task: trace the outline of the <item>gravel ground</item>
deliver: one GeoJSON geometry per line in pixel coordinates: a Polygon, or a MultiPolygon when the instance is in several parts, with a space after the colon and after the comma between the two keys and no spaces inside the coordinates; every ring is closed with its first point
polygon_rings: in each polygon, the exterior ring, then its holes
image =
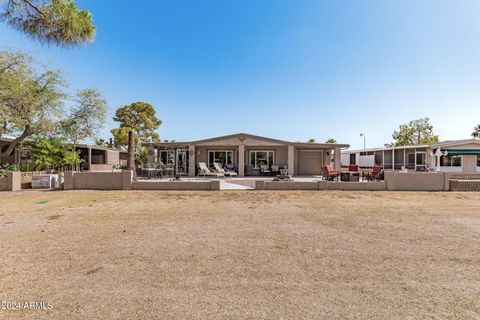
{"type": "Polygon", "coordinates": [[[8,302],[45,302],[45,310],[0,310],[0,319],[296,319],[480,319],[480,193],[361,192],[313,191],[295,192],[253,191],[187,192],[82,191],[60,192],[26,191],[0,194],[0,300],[5,308],[8,302]]]}

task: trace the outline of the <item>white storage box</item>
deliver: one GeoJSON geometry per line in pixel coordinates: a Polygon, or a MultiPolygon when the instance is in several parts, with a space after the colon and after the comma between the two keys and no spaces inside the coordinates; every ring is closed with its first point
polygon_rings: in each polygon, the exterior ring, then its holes
{"type": "Polygon", "coordinates": [[[32,180],[31,185],[33,189],[38,188],[56,188],[58,183],[58,174],[46,174],[48,175],[44,175],[32,176],[32,180]]]}

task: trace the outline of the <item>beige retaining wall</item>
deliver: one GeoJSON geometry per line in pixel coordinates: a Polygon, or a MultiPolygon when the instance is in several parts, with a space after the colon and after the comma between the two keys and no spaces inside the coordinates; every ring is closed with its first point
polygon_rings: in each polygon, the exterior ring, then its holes
{"type": "Polygon", "coordinates": [[[480,180],[464,179],[466,180],[455,179],[451,179],[449,182],[449,190],[452,191],[463,191],[461,192],[468,191],[480,191],[480,180]]]}
{"type": "Polygon", "coordinates": [[[454,189],[450,188],[450,181],[453,180],[480,180],[480,174],[476,174],[454,173],[445,173],[445,190],[450,190],[455,191],[454,189]]]}
{"type": "Polygon", "coordinates": [[[17,191],[21,190],[21,185],[22,181],[21,172],[16,171],[18,172],[8,172],[7,177],[4,177],[0,178],[0,191],[17,191]]]}
{"type": "Polygon", "coordinates": [[[350,182],[344,181],[346,182],[339,181],[341,182],[328,182],[327,185],[327,189],[330,190],[353,190],[376,191],[381,191],[386,190],[386,185],[385,181],[375,182],[350,182]]]}
{"type": "Polygon", "coordinates": [[[135,190],[220,190],[220,181],[133,181],[132,184],[132,189],[135,190]]]}
{"type": "Polygon", "coordinates": [[[349,190],[353,191],[357,190],[374,191],[380,191],[386,189],[386,185],[384,181],[378,182],[342,182],[320,181],[311,181],[307,182],[303,181],[256,181],[255,189],[258,190],[349,190]]]}
{"type": "Polygon", "coordinates": [[[480,180],[480,174],[449,173],[443,172],[401,172],[385,171],[385,178],[387,190],[410,191],[446,191],[450,190],[450,180],[480,180]]]}
{"type": "Polygon", "coordinates": [[[385,178],[386,186],[387,190],[404,191],[444,191],[449,189],[445,189],[445,173],[441,172],[403,172],[385,171],[385,178]]]}
{"type": "Polygon", "coordinates": [[[248,187],[255,189],[255,183],[256,181],[252,179],[244,179],[246,180],[238,179],[233,179],[235,180],[230,179],[226,179],[225,182],[227,182],[248,187]]]}
{"type": "Polygon", "coordinates": [[[131,189],[132,185],[133,171],[126,171],[110,172],[64,172],[64,190],[82,190],[86,189],[103,190],[127,190],[131,189]]]}

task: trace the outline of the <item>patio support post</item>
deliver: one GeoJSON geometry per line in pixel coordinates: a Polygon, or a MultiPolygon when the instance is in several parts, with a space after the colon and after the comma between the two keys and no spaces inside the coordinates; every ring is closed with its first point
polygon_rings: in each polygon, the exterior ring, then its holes
{"type": "Polygon", "coordinates": [[[396,150],[392,149],[392,170],[395,170],[395,151],[396,150]]]}
{"type": "Polygon", "coordinates": [[[196,155],[195,146],[193,145],[189,145],[189,164],[188,175],[191,177],[195,177],[196,163],[196,155]]]}
{"type": "Polygon", "coordinates": [[[92,152],[91,148],[88,148],[88,170],[91,171],[92,171],[91,167],[92,161],[92,152]]]}
{"type": "Polygon", "coordinates": [[[334,170],[339,171],[341,170],[341,148],[337,147],[336,146],[334,153],[334,170]]]}
{"type": "Polygon", "coordinates": [[[242,177],[245,176],[245,145],[241,144],[240,144],[238,148],[238,176],[242,177]]]}
{"type": "Polygon", "coordinates": [[[149,144],[151,145],[148,145],[147,154],[148,154],[147,159],[148,164],[153,164],[154,162],[154,149],[153,145],[149,144]]]}
{"type": "Polygon", "coordinates": [[[293,145],[289,145],[288,148],[288,174],[293,176],[295,173],[295,158],[294,147],[293,145]]]}

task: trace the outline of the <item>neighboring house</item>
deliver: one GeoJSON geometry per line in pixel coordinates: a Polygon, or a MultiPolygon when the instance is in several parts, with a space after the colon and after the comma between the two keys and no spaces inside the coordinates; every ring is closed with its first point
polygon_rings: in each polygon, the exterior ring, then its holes
{"type": "MultiPolygon", "coordinates": [[[[114,167],[125,166],[126,164],[126,156],[127,152],[106,147],[80,144],[76,145],[76,149],[80,151],[80,157],[85,161],[81,166],[83,170],[98,171],[112,170],[114,167]]],[[[8,163],[11,164],[26,165],[32,160],[32,156],[30,150],[21,146],[17,146],[12,154],[6,157],[2,157],[0,160],[0,164],[4,164],[8,163]]],[[[0,137],[0,149],[5,150],[14,139],[10,138],[0,137]]]]}
{"type": "Polygon", "coordinates": [[[342,148],[348,148],[349,144],[308,143],[292,142],[242,133],[201,140],[186,142],[175,142],[143,143],[148,149],[148,164],[156,164],[160,163],[173,165],[177,174],[195,176],[198,162],[205,162],[209,167],[213,167],[213,162],[218,162],[228,168],[236,170],[239,176],[245,176],[260,175],[260,166],[265,165],[270,166],[274,165],[287,168],[290,175],[322,175],[322,164],[333,164],[335,168],[340,169],[340,156],[342,148]]]}
{"type": "Polygon", "coordinates": [[[425,171],[429,167],[436,170],[437,164],[437,158],[435,154],[439,148],[443,152],[447,152],[447,156],[441,156],[438,171],[470,173],[480,172],[480,140],[474,139],[465,139],[467,140],[447,141],[438,143],[406,146],[382,148],[377,148],[361,150],[343,150],[341,160],[344,167],[350,164],[356,164],[363,168],[372,166],[375,164],[382,165],[385,170],[401,170],[403,166],[406,170],[425,171]]]}
{"type": "Polygon", "coordinates": [[[106,147],[89,145],[80,144],[76,145],[76,149],[80,151],[80,156],[84,161],[82,165],[84,170],[95,171],[104,171],[113,169],[115,167],[126,166],[126,160],[125,160],[127,152],[125,151],[110,148],[106,147]]]}

